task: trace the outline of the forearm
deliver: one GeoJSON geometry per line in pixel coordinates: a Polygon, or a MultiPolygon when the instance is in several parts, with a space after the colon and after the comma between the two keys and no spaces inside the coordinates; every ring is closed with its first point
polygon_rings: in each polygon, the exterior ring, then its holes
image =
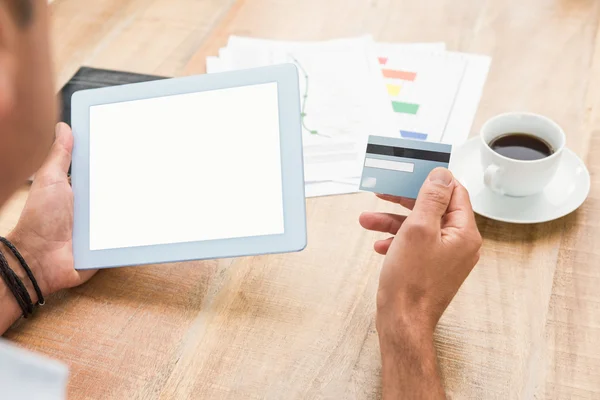
{"type": "Polygon", "coordinates": [[[378,327],[382,360],[383,400],[402,399],[446,399],[438,368],[436,352],[433,341],[433,333],[426,330],[419,330],[412,327],[403,327],[396,324],[392,327],[386,323],[378,323],[378,327]]]}
{"type": "MultiPolygon", "coordinates": [[[[0,277],[0,335],[4,334],[22,315],[22,311],[17,302],[14,296],[4,281],[0,277]]],[[[19,262],[14,256],[12,252],[4,245],[0,242],[0,250],[8,262],[10,267],[17,275],[21,280],[27,289],[33,303],[37,303],[37,296],[32,283],[27,276],[25,271],[22,268],[19,262]]],[[[10,236],[6,237],[21,251],[22,255],[28,262],[29,266],[32,270],[34,276],[36,276],[37,266],[19,247],[18,241],[10,236]]]]}

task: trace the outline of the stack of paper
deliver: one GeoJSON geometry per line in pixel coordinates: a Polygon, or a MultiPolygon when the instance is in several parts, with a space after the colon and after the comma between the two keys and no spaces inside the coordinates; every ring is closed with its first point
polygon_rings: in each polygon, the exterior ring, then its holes
{"type": "Polygon", "coordinates": [[[490,59],[485,57],[446,52],[444,43],[424,44],[395,44],[375,43],[370,36],[321,42],[286,42],[231,36],[227,46],[219,51],[219,57],[207,57],[207,72],[211,73],[283,63],[294,63],[299,70],[306,188],[306,197],[356,192],[358,188],[368,135],[414,138],[418,140],[441,141],[455,144],[465,140],[468,135],[489,67],[490,59]]]}

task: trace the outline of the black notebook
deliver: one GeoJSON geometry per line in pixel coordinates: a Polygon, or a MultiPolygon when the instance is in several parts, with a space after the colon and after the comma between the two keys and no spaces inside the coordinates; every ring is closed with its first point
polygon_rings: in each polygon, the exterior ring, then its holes
{"type": "Polygon", "coordinates": [[[71,125],[71,97],[76,91],[128,84],[164,79],[166,77],[139,74],[128,72],[82,67],[77,72],[61,90],[62,105],[61,116],[61,121],[71,125]]]}

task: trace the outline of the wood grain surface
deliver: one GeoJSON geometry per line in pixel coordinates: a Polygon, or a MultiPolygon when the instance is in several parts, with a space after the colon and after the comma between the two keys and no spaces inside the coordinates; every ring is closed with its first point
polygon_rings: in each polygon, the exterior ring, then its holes
{"type": "MultiPolygon", "coordinates": [[[[444,41],[451,50],[489,54],[494,60],[473,130],[474,135],[487,118],[505,111],[525,110],[542,113],[556,120],[567,131],[569,147],[585,160],[592,175],[592,192],[579,211],[552,223],[518,227],[481,218],[477,220],[484,239],[482,259],[439,323],[436,340],[444,382],[452,399],[600,399],[600,128],[600,2],[593,0],[226,0],[55,0],[51,7],[58,87],[81,65],[177,76],[204,72],[204,57],[215,54],[231,34],[283,39],[316,40],[371,33],[379,40],[402,42],[444,41]]],[[[381,258],[372,251],[372,242],[380,236],[363,231],[356,221],[362,210],[398,210],[366,193],[307,200],[309,245],[303,253],[101,271],[88,285],[54,296],[35,319],[18,324],[5,335],[22,346],[66,362],[71,369],[68,397],[73,399],[380,399],[380,355],[374,323],[375,299],[381,258]]],[[[5,233],[15,224],[28,190],[24,187],[4,208],[0,217],[0,232],[5,233]]]]}

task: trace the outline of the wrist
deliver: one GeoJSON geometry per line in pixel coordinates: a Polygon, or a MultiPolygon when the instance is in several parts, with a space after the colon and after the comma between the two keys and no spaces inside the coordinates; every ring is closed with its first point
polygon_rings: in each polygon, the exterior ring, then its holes
{"type": "MultiPolygon", "coordinates": [[[[43,295],[49,294],[49,288],[43,275],[41,265],[37,256],[35,256],[18,234],[18,233],[14,231],[9,234],[6,237],[14,246],[19,252],[29,267],[43,295]]],[[[7,260],[11,269],[14,271],[21,280],[27,289],[34,304],[38,301],[38,297],[31,280],[19,261],[8,247],[1,243],[0,244],[0,248],[7,260]]]]}
{"type": "Polygon", "coordinates": [[[425,342],[429,342],[433,343],[433,337],[434,329],[420,318],[412,318],[408,313],[404,313],[400,311],[390,313],[386,312],[378,311],[376,319],[376,325],[381,345],[391,345],[395,347],[399,345],[406,346],[416,345],[425,342]]]}
{"type": "Polygon", "coordinates": [[[412,333],[420,335],[428,334],[432,336],[437,324],[437,319],[431,315],[430,308],[426,306],[423,301],[396,294],[389,295],[389,291],[385,291],[379,290],[377,297],[377,329],[385,333],[392,334],[403,334],[412,333]]]}

